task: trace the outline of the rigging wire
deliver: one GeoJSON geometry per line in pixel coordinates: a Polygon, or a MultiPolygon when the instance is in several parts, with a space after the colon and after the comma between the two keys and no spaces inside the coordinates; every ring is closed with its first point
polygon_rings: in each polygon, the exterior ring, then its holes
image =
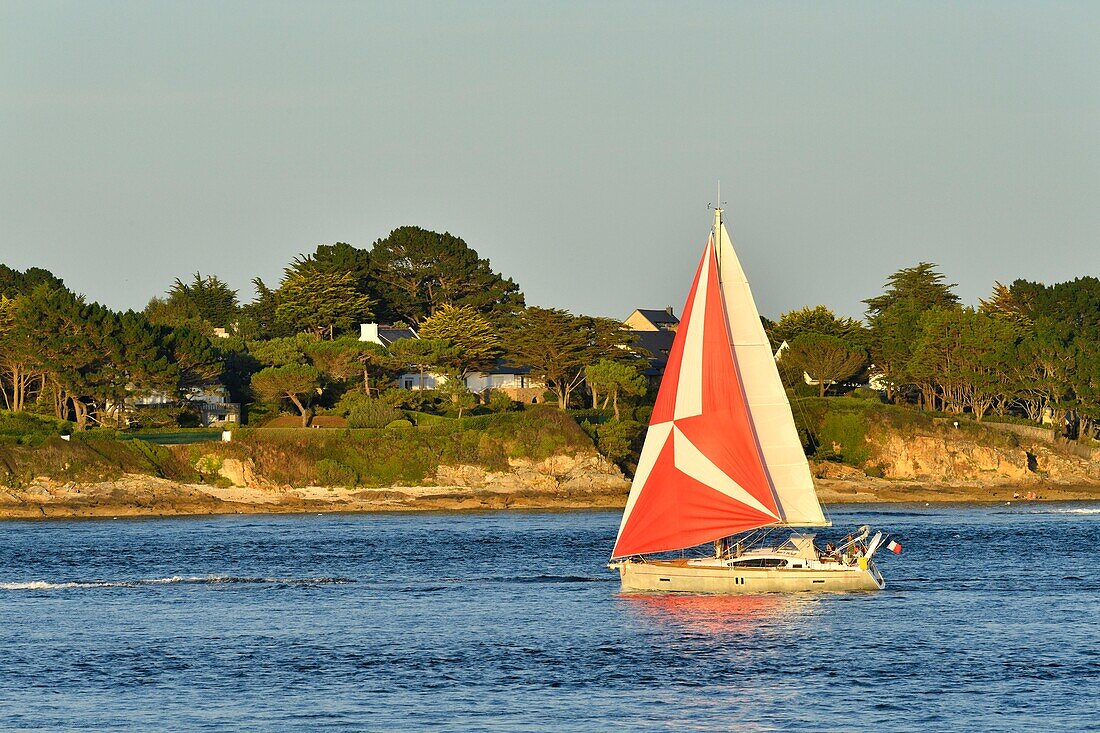
{"type": "MultiPolygon", "coordinates": [[[[810,444],[813,448],[815,453],[820,448],[820,444],[810,422],[808,414],[801,403],[808,398],[794,396],[787,401],[797,410],[805,427],[810,444]]],[[[818,497],[818,502],[824,516],[829,525],[833,524],[832,518],[828,508],[827,504],[818,497]]]]}

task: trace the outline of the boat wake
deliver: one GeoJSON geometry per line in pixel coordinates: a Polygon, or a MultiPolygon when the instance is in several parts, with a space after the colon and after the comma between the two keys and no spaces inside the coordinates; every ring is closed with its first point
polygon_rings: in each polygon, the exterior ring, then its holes
{"type": "Polygon", "coordinates": [[[442,578],[444,582],[469,584],[467,583],[497,583],[520,584],[535,584],[548,583],[552,584],[569,583],[591,583],[614,582],[618,580],[609,575],[600,577],[569,575],[553,575],[544,574],[535,576],[492,576],[468,578],[442,578]]]}
{"type": "Polygon", "coordinates": [[[540,575],[534,576],[522,577],[513,579],[513,582],[524,583],[587,583],[614,582],[618,579],[609,576],[603,577],[580,576],[568,575],[540,575]]]}
{"type": "Polygon", "coordinates": [[[0,582],[0,590],[42,590],[108,588],[136,588],[169,585],[225,585],[240,584],[290,586],[312,586],[354,583],[355,579],[340,577],[297,578],[276,578],[218,575],[206,576],[174,576],[159,578],[124,580],[84,580],[53,582],[39,580],[19,582],[0,582]]]}

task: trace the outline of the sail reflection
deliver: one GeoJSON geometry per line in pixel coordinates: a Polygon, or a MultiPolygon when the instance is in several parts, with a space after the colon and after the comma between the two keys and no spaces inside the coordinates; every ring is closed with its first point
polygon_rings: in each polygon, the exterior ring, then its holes
{"type": "Polygon", "coordinates": [[[692,631],[713,633],[743,632],[815,613],[821,601],[816,595],[799,594],[726,595],[649,594],[621,593],[618,600],[640,620],[658,624],[667,623],[692,631]]]}

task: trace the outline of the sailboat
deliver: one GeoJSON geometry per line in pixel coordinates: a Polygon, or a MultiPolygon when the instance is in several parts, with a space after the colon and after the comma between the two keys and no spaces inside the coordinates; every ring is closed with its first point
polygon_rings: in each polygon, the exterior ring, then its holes
{"type": "Polygon", "coordinates": [[[723,210],[716,206],[713,225],[678,326],[608,567],[619,572],[624,591],[661,591],[699,593],[742,593],[880,590],[886,583],[872,560],[885,539],[879,531],[868,541],[870,527],[862,526],[841,542],[818,549],[812,529],[831,526],[820,505],[785,390],[747,280],[722,219],[723,210]],[[689,550],[713,545],[705,556],[689,556],[689,550]]]}

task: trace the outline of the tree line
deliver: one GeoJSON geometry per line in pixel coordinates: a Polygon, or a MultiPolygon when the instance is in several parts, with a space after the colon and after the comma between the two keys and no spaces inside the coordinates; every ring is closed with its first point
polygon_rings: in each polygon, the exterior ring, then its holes
{"type": "MultiPolygon", "coordinates": [[[[53,274],[35,267],[22,273],[0,265],[0,387],[7,410],[40,412],[73,422],[80,431],[91,425],[122,426],[127,398],[164,393],[184,402],[192,390],[221,381],[235,402],[287,405],[307,424],[316,410],[334,410],[362,424],[398,416],[397,408],[465,412],[493,396],[471,394],[462,378],[504,362],[529,368],[530,377],[545,385],[562,409],[578,403],[578,393],[590,387],[618,412],[620,396],[637,395],[644,355],[625,349],[631,337],[618,320],[571,314],[563,309],[527,307],[518,284],[498,273],[458,236],[402,226],[364,250],[345,243],[323,245],[289,263],[277,287],[255,279],[256,297],[242,304],[236,291],[216,276],[197,273],[187,280],[177,278],[164,295],[152,298],[143,312],[118,313],[72,292],[53,274]],[[397,340],[388,348],[358,340],[359,323],[373,321],[415,328],[420,338],[397,340]],[[411,371],[443,375],[439,389],[417,394],[390,389],[397,375],[411,371]]],[[[504,397],[496,394],[496,408],[508,409],[504,397]]]]}
{"type": "Polygon", "coordinates": [[[153,323],[143,314],[129,311],[120,314],[96,303],[89,303],[66,288],[60,279],[36,267],[22,273],[0,265],[0,390],[6,408],[13,412],[34,411],[73,421],[80,430],[90,423],[118,424],[122,418],[120,407],[136,385],[144,391],[168,390],[182,392],[217,378],[223,372],[219,351],[203,333],[188,327],[173,328],[153,323]]]}
{"type": "Polygon", "coordinates": [[[866,299],[866,323],[836,316],[824,306],[794,310],[765,325],[776,348],[786,343],[779,362],[785,379],[792,385],[805,375],[815,382],[821,395],[846,383],[870,381],[881,386],[886,400],[926,410],[969,416],[979,421],[990,415],[1064,422],[1069,436],[1094,436],[1100,419],[1100,280],[1090,276],[1052,285],[1018,279],[1010,285],[996,283],[990,296],[975,308],[962,305],[953,287],[932,263],[920,263],[889,275],[882,294],[866,299]]]}
{"type": "MultiPolygon", "coordinates": [[[[653,391],[642,374],[645,356],[627,348],[632,338],[619,321],[526,305],[521,289],[457,236],[402,226],[364,250],[345,243],[322,245],[288,263],[277,286],[255,279],[256,296],[247,304],[218,276],[197,274],[175,282],[141,312],[116,312],[70,291],[59,277],[36,267],[22,273],[0,264],[0,391],[5,409],[49,414],[78,426],[123,424],[126,399],[159,392],[184,400],[191,391],[220,380],[234,401],[253,405],[257,414],[282,404],[307,423],[316,410],[335,411],[362,425],[400,417],[399,409],[458,413],[489,408],[492,395],[471,395],[462,378],[502,363],[525,366],[559,406],[608,409],[619,420],[623,399],[633,408],[652,399],[653,391]],[[396,341],[388,348],[358,341],[358,324],[369,321],[414,327],[421,338],[396,341]],[[420,393],[392,389],[397,374],[444,374],[438,389],[420,393]]],[[[1090,276],[1052,285],[1020,280],[996,287],[976,308],[962,306],[952,284],[929,262],[890,274],[880,294],[867,298],[864,320],[839,317],[823,306],[799,308],[765,323],[788,387],[809,378],[820,396],[871,380],[890,402],[982,420],[989,415],[1062,419],[1084,435],[1095,435],[1100,415],[1100,281],[1090,276]]],[[[496,394],[495,409],[510,409],[508,401],[496,394]]],[[[633,425],[625,442],[635,442],[639,431],[633,425]]]]}

